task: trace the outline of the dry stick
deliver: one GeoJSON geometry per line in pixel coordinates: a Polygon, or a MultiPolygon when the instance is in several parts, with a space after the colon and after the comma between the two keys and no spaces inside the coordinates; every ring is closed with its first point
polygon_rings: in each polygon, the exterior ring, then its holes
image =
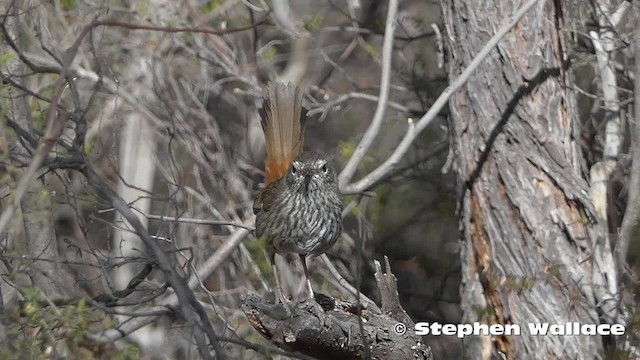
{"type": "MultiPolygon", "coordinates": [[[[629,248],[630,238],[634,227],[640,218],[640,17],[636,17],[636,21],[634,33],[634,49],[635,67],[634,71],[635,75],[634,86],[634,104],[633,109],[634,117],[633,130],[631,133],[632,158],[629,186],[629,190],[627,206],[620,229],[620,237],[616,251],[617,264],[625,264],[629,248]]],[[[640,10],[640,5],[635,6],[640,10]]]]}
{"type": "MultiPolygon", "coordinates": [[[[338,282],[344,288],[350,293],[356,297],[358,293],[357,289],[350,284],[347,280],[343,278],[337,269],[332,263],[326,254],[322,254],[320,257],[331,273],[338,282]]],[[[376,310],[374,311],[380,312],[380,310],[376,303],[370,299],[365,295],[361,292],[359,292],[360,297],[359,301],[365,304],[370,308],[376,310]]]]}
{"type": "Polygon", "coordinates": [[[143,30],[173,33],[200,33],[221,35],[248,30],[260,25],[266,21],[270,12],[269,11],[255,22],[249,25],[231,29],[214,29],[203,27],[188,27],[182,28],[164,27],[127,23],[112,19],[97,21],[84,28],[87,32],[98,26],[120,27],[132,30],[143,30]]]}
{"type": "MultiPolygon", "coordinates": [[[[612,54],[615,50],[615,39],[616,35],[613,29],[617,23],[624,19],[623,13],[618,12],[615,19],[608,13],[608,0],[599,0],[595,2],[597,9],[597,19],[599,30],[589,32],[595,51],[599,78],[604,99],[604,107],[606,120],[603,159],[592,166],[590,170],[591,180],[591,198],[597,211],[599,220],[606,231],[608,202],[607,197],[607,185],[616,160],[620,153],[623,137],[620,99],[615,71],[612,64],[612,54]]],[[[620,314],[617,298],[619,294],[618,281],[623,268],[623,263],[616,263],[616,250],[612,248],[607,234],[604,241],[598,241],[594,246],[592,258],[594,266],[593,289],[600,311],[609,322],[614,321],[620,314]]]]}
{"type": "Polygon", "coordinates": [[[62,92],[64,79],[68,70],[68,64],[62,68],[62,71],[54,86],[54,96],[51,104],[48,109],[47,118],[47,124],[44,136],[40,141],[31,162],[21,177],[13,195],[13,200],[0,217],[0,233],[3,233],[6,227],[13,217],[29,185],[34,179],[38,170],[49,152],[61,134],[67,119],[69,118],[69,112],[62,112],[56,117],[56,108],[62,92]]]}
{"type": "Polygon", "coordinates": [[[371,187],[379,181],[395,168],[421,131],[423,131],[439,113],[440,111],[447,103],[452,94],[462,87],[498,43],[517,23],[533,6],[537,4],[540,0],[531,0],[524,5],[510,18],[506,24],[502,26],[477,55],[469,65],[453,83],[444,90],[425,115],[416,123],[409,119],[407,132],[396,149],[383,164],[357,182],[348,185],[344,184],[344,188],[343,193],[350,194],[359,193],[371,187]]]}
{"type": "MultiPolygon", "coordinates": [[[[38,169],[61,134],[69,114],[65,112],[56,117],[56,109],[62,93],[64,81],[68,74],[70,66],[77,54],[78,50],[84,39],[94,27],[103,26],[123,27],[133,30],[145,30],[175,33],[182,32],[196,32],[216,34],[223,34],[251,29],[267,19],[268,13],[255,23],[245,27],[226,30],[220,30],[204,28],[181,28],[159,27],[126,23],[114,20],[95,21],[85,27],[73,44],[63,55],[63,64],[58,78],[54,86],[52,101],[47,111],[47,124],[44,137],[40,142],[32,160],[19,182],[15,192],[13,201],[0,217],[0,233],[4,230],[15,212],[29,184],[33,180],[38,169]]],[[[187,319],[194,321],[193,315],[188,308],[189,305],[193,306],[195,311],[198,315],[207,317],[205,312],[195,300],[188,289],[186,292],[179,290],[181,280],[171,267],[163,269],[170,280],[172,287],[176,290],[187,319]]],[[[203,328],[207,334],[219,358],[224,358],[224,354],[219,344],[216,340],[210,322],[206,319],[202,319],[203,328]]],[[[144,241],[156,245],[154,241],[150,238],[137,218],[133,216],[129,221],[136,220],[141,229],[136,229],[144,241]]],[[[201,348],[204,344],[201,335],[194,335],[201,351],[202,358],[210,358],[207,348],[201,348]]],[[[169,260],[162,251],[151,245],[147,244],[153,250],[159,262],[163,259],[169,260]]],[[[97,181],[102,179],[90,169],[85,174],[97,181]]],[[[115,193],[114,202],[119,199],[126,205],[115,193]]],[[[125,209],[117,206],[121,214],[125,209]]],[[[169,266],[167,261],[163,266],[169,266]]],[[[131,211],[127,206],[126,210],[131,211]]]]}
{"type": "MultiPolygon", "coordinates": [[[[600,32],[592,31],[589,32],[595,50],[599,75],[604,99],[604,104],[606,116],[605,141],[603,153],[603,162],[616,158],[619,154],[622,141],[620,109],[620,105],[616,75],[611,63],[611,53],[614,49],[614,31],[608,26],[609,18],[609,14],[603,12],[598,17],[600,32]]],[[[611,172],[607,169],[606,177],[611,172]]]]}
{"type": "Polygon", "coordinates": [[[363,136],[354,153],[342,171],[339,176],[339,183],[343,186],[349,183],[364,156],[369,149],[380,130],[385,113],[389,96],[389,91],[391,68],[393,44],[397,13],[398,0],[390,0],[389,2],[382,51],[382,67],[380,88],[380,92],[376,110],[371,124],[363,136]]]}
{"type": "Polygon", "coordinates": [[[218,220],[210,220],[190,218],[165,216],[159,215],[147,214],[135,208],[133,209],[146,218],[150,220],[157,220],[165,222],[189,223],[203,225],[219,225],[242,228],[251,231],[256,230],[253,226],[241,223],[234,222],[230,221],[218,220]]]}
{"type": "Polygon", "coordinates": [[[224,34],[251,29],[265,22],[269,14],[268,12],[254,23],[247,26],[231,29],[185,28],[159,27],[126,23],[111,19],[92,22],[83,29],[71,47],[66,50],[62,57],[63,63],[57,80],[54,85],[53,96],[47,111],[47,123],[44,136],[40,141],[31,162],[19,181],[11,204],[0,216],[0,233],[3,232],[15,213],[28,186],[34,179],[37,172],[49,152],[60,136],[70,114],[62,111],[57,115],[56,109],[62,94],[63,86],[71,65],[77,54],[78,50],[84,39],[95,27],[102,26],[120,27],[132,30],[143,30],[173,33],[188,32],[195,33],[224,34]]]}
{"type": "Polygon", "coordinates": [[[185,318],[187,323],[198,324],[198,317],[200,326],[204,333],[196,330],[193,335],[198,346],[199,353],[203,359],[212,359],[208,349],[208,345],[212,345],[218,359],[226,359],[224,351],[218,341],[212,325],[206,313],[191,290],[186,285],[183,278],[178,274],[173,266],[170,258],[150,236],[145,227],[140,220],[129,207],[129,206],[105,180],[90,166],[86,166],[81,170],[87,178],[90,184],[102,190],[104,194],[118,211],[131,225],[151,252],[157,262],[157,266],[161,269],[174,291],[181,309],[181,313],[185,318]],[[206,334],[209,340],[209,344],[205,343],[204,334],[206,334]]]}
{"type": "Polygon", "coordinates": [[[230,236],[228,238],[221,247],[200,266],[196,274],[195,274],[190,278],[188,283],[191,290],[200,284],[200,278],[206,278],[214,272],[229,256],[249,233],[249,231],[245,229],[239,229],[230,236]]]}
{"type": "MultiPolygon", "coordinates": [[[[345,102],[351,99],[362,99],[377,102],[379,101],[379,97],[374,95],[364,93],[354,92],[344,94],[319,106],[318,107],[307,112],[307,116],[312,116],[316,114],[321,113],[321,119],[325,119],[327,112],[336,107],[340,104],[345,102]]],[[[403,105],[396,102],[388,101],[388,106],[405,113],[410,113],[411,111],[409,108],[403,105]]]]}
{"type": "MultiPolygon", "coordinates": [[[[239,229],[231,235],[223,245],[210,257],[207,260],[197,271],[197,273],[192,275],[188,282],[189,289],[193,289],[200,285],[200,279],[209,277],[221,264],[250,232],[244,229],[239,229]]],[[[155,317],[139,317],[126,322],[117,330],[108,331],[99,337],[101,341],[108,342],[112,342],[154,321],[155,317]]],[[[171,308],[176,306],[179,302],[175,293],[162,301],[159,305],[161,307],[167,307],[171,308]]]]}

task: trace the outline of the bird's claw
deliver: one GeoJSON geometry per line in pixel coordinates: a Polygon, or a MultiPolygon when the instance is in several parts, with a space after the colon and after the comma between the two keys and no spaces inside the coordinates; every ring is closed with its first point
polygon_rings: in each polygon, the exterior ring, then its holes
{"type": "Polygon", "coordinates": [[[293,305],[291,301],[285,297],[280,288],[275,289],[275,299],[274,303],[269,312],[271,317],[278,320],[283,320],[292,316],[294,311],[292,309],[293,305]]]}
{"type": "Polygon", "coordinates": [[[324,310],[321,305],[316,302],[315,300],[311,300],[310,302],[309,300],[310,308],[310,312],[317,317],[320,323],[320,327],[321,331],[324,329],[326,322],[326,315],[324,310]]]}

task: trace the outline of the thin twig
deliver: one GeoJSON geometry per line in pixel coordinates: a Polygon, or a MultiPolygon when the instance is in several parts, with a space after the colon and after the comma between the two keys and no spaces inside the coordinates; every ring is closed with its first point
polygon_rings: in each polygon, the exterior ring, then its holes
{"type": "MultiPolygon", "coordinates": [[[[199,283],[198,279],[201,278],[205,279],[211,275],[221,264],[236,248],[249,233],[249,231],[245,229],[239,229],[229,236],[222,246],[216,250],[216,252],[203,263],[195,274],[190,277],[188,284],[191,289],[195,288],[199,283]]],[[[246,223],[251,223],[254,219],[249,219],[246,223]]]]}
{"type": "Polygon", "coordinates": [[[114,19],[110,19],[95,21],[84,29],[83,32],[88,32],[94,28],[100,26],[125,28],[131,30],[142,30],[172,33],[200,33],[220,35],[244,31],[255,28],[265,22],[268,18],[270,12],[268,12],[261,17],[254,23],[245,26],[229,29],[214,29],[203,27],[180,27],[182,28],[144,25],[122,22],[114,19]]]}
{"type": "Polygon", "coordinates": [[[589,32],[596,55],[598,73],[604,101],[605,119],[606,120],[603,159],[592,166],[590,170],[590,180],[591,184],[590,195],[598,216],[598,222],[605,235],[604,239],[595,243],[592,256],[594,273],[593,280],[595,298],[605,319],[611,321],[620,315],[617,298],[619,294],[618,287],[618,270],[621,265],[615,262],[615,250],[611,248],[611,244],[607,227],[610,220],[608,213],[608,187],[609,178],[620,153],[623,138],[620,100],[616,75],[611,62],[612,55],[615,50],[615,41],[616,35],[612,27],[611,18],[608,8],[608,0],[597,0],[596,4],[599,9],[597,16],[599,30],[589,32]]]}
{"type": "MultiPolygon", "coordinates": [[[[312,116],[316,114],[321,113],[321,120],[325,118],[327,113],[338,105],[347,101],[350,99],[360,99],[378,102],[380,98],[377,96],[369,94],[357,92],[352,92],[350,93],[344,94],[316,108],[312,109],[307,112],[307,116],[312,116]]],[[[387,105],[399,111],[406,113],[411,113],[411,109],[401,104],[396,102],[388,101],[387,105]]]]}
{"type": "Polygon", "coordinates": [[[389,2],[382,51],[382,65],[380,88],[380,92],[376,110],[370,126],[364,134],[353,154],[339,176],[339,183],[344,186],[350,181],[357,169],[360,163],[371,146],[376,137],[379,133],[385,113],[389,96],[389,89],[394,35],[396,24],[398,0],[390,0],[389,2]]]}
{"type": "Polygon", "coordinates": [[[140,210],[136,208],[131,208],[146,218],[152,220],[157,220],[165,222],[189,223],[203,225],[220,225],[236,227],[242,228],[250,231],[254,231],[255,229],[253,226],[245,224],[230,221],[216,220],[210,220],[190,218],[165,216],[159,215],[146,214],[140,210]]]}
{"type": "MultiPolygon", "coordinates": [[[[203,264],[199,268],[196,273],[191,276],[188,282],[189,289],[194,289],[201,284],[199,279],[207,279],[241,242],[250,232],[244,229],[239,229],[231,235],[223,245],[203,264]]],[[[136,330],[153,322],[156,318],[154,315],[147,317],[141,317],[133,318],[123,324],[119,330],[113,330],[107,331],[98,336],[101,341],[108,342],[112,342],[123,337],[136,330]]],[[[179,301],[175,293],[161,301],[159,305],[170,308],[178,305],[179,301]]],[[[251,223],[254,219],[248,219],[247,223],[251,223]]]]}
{"type": "Polygon", "coordinates": [[[341,275],[337,269],[330,260],[326,254],[322,254],[320,257],[331,273],[339,284],[350,293],[357,298],[358,292],[360,297],[359,301],[366,305],[370,308],[376,311],[380,312],[380,310],[376,303],[359,291],[354,287],[341,275]]]}
{"type": "MultiPolygon", "coordinates": [[[[208,349],[210,344],[214,349],[218,359],[226,359],[225,353],[220,344],[210,321],[206,313],[191,290],[186,285],[183,278],[177,273],[170,258],[150,236],[145,227],[129,206],[103,178],[90,166],[85,166],[82,170],[90,184],[102,190],[104,196],[110,200],[113,206],[133,227],[156,260],[158,268],[163,272],[175,293],[177,302],[180,306],[181,313],[189,324],[198,324],[202,331],[194,330],[193,335],[197,344],[200,355],[203,359],[212,359],[208,349]],[[209,341],[205,341],[204,337],[205,333],[209,341]]],[[[243,229],[238,231],[247,231],[243,229]]]]}
{"type": "Polygon", "coordinates": [[[420,133],[436,118],[440,111],[447,103],[452,94],[462,87],[493,49],[500,41],[518,22],[534,6],[541,0],[530,0],[517,11],[497,32],[480,51],[466,69],[462,72],[460,76],[448,86],[436,100],[426,114],[416,123],[411,119],[409,119],[407,132],[393,153],[386,161],[360,180],[351,184],[342,184],[343,189],[343,193],[350,194],[359,193],[369,188],[378,182],[390,172],[394,170],[404,155],[420,133]]]}
{"type": "Polygon", "coordinates": [[[185,28],[160,27],[127,23],[111,19],[105,20],[97,20],[85,26],[71,47],[67,49],[62,57],[63,63],[58,77],[53,87],[53,96],[47,111],[46,129],[30,164],[19,180],[11,203],[0,216],[0,234],[4,231],[19,205],[23,196],[49,152],[60,136],[69,116],[69,112],[58,111],[58,105],[64,88],[63,85],[80,46],[88,34],[95,28],[101,26],[120,27],[132,30],[143,30],[173,33],[187,32],[194,33],[223,34],[251,29],[267,20],[269,12],[252,24],[247,26],[231,29],[185,28]]]}

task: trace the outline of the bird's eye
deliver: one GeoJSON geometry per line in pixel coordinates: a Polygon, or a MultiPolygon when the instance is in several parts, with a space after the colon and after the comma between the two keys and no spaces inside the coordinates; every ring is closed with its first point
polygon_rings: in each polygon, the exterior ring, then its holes
{"type": "Polygon", "coordinates": [[[297,170],[298,170],[296,166],[294,165],[296,164],[292,164],[291,167],[291,172],[292,174],[296,174],[297,170]]]}
{"type": "Polygon", "coordinates": [[[324,164],[321,169],[322,169],[322,171],[326,174],[328,172],[328,168],[326,164],[324,164]]]}

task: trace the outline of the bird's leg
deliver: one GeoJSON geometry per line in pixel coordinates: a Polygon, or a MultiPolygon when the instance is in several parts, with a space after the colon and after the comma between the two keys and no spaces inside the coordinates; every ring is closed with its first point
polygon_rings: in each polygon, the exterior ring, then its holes
{"type": "Polygon", "coordinates": [[[314,300],[314,293],[312,287],[308,270],[306,262],[306,256],[303,254],[299,254],[300,258],[302,262],[304,272],[306,280],[307,288],[308,292],[308,296],[310,300],[314,300]]]}
{"type": "Polygon", "coordinates": [[[301,259],[305,275],[308,293],[309,303],[311,306],[311,310],[314,315],[319,319],[320,325],[320,329],[324,329],[326,320],[323,308],[320,304],[316,302],[314,292],[312,287],[308,270],[306,262],[306,256],[300,253],[300,259],[301,259]]]}
{"type": "Polygon", "coordinates": [[[275,259],[275,253],[271,253],[270,255],[272,267],[273,274],[275,279],[276,286],[275,293],[276,298],[276,302],[281,302],[279,303],[285,304],[286,300],[287,300],[284,296],[282,290],[280,286],[279,278],[276,264],[275,259]]]}

